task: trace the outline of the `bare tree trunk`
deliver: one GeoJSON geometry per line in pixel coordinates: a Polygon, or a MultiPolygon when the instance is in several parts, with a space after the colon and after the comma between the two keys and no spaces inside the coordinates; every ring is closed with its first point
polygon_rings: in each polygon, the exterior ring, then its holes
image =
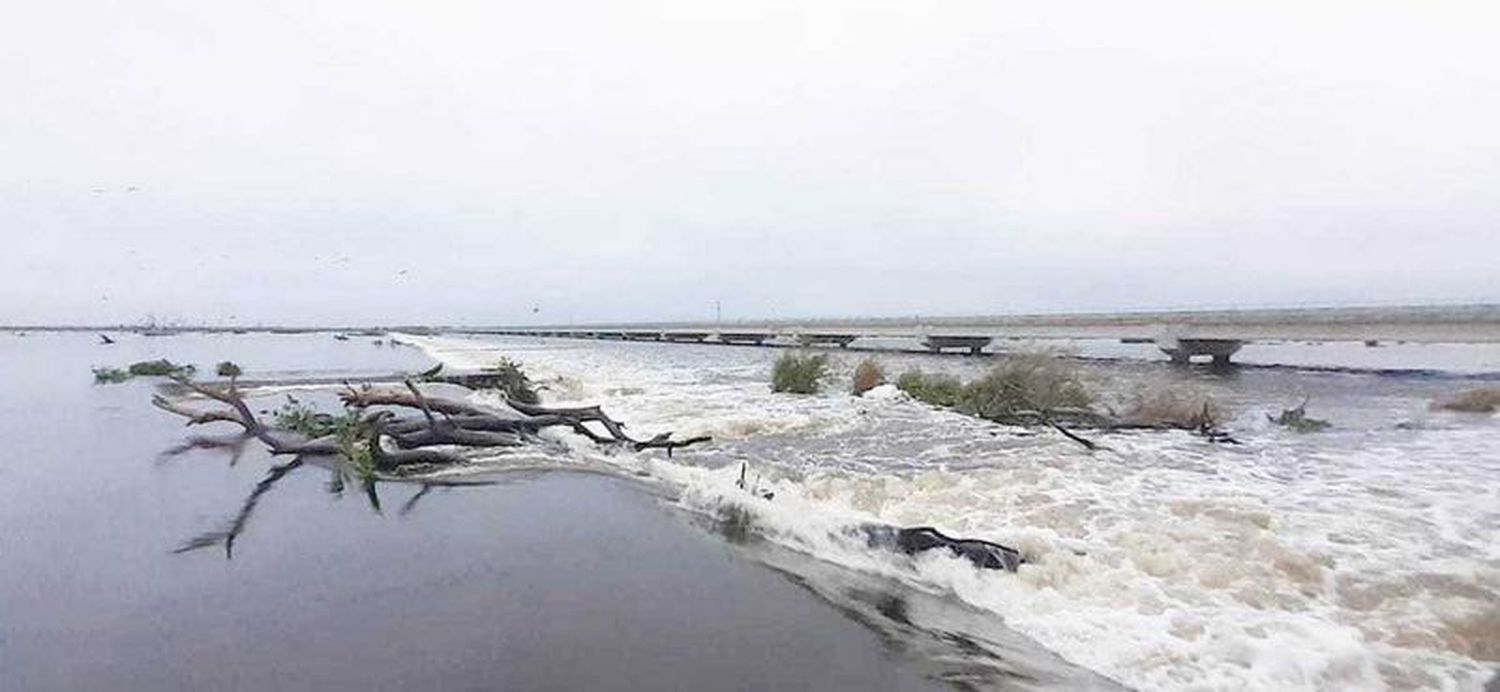
{"type": "MultiPolygon", "coordinates": [[[[550,408],[516,401],[506,402],[513,415],[456,400],[425,396],[411,380],[405,381],[402,389],[347,386],[338,396],[348,409],[371,410],[360,421],[365,444],[378,471],[398,472],[407,467],[466,464],[466,457],[442,447],[481,448],[516,448],[540,441],[535,434],[550,427],[566,427],[598,444],[627,447],[633,450],[665,449],[670,457],[673,450],[712,440],[707,435],[677,441],[667,432],[641,440],[625,434],[624,424],[611,418],[599,407],[550,408]],[[420,417],[400,417],[391,409],[412,409],[420,412],[420,417]],[[389,439],[395,449],[387,449],[384,441],[389,439]]],[[[187,419],[187,426],[224,422],[239,425],[246,435],[263,442],[273,455],[347,455],[344,445],[334,436],[311,438],[291,430],[267,426],[255,416],[232,381],[228,386],[207,386],[179,376],[175,381],[199,396],[223,404],[228,408],[197,409],[157,394],[152,402],[156,407],[187,419]]]]}

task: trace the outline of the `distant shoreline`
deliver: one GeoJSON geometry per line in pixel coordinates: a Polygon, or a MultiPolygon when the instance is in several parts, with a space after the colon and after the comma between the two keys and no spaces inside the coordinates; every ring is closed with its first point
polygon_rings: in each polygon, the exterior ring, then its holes
{"type": "MultiPolygon", "coordinates": [[[[1500,381],[1500,370],[1472,372],[1421,366],[1405,367],[1388,367],[1283,363],[1236,362],[1232,367],[1238,370],[1267,370],[1429,379],[1437,380],[1500,381]]],[[[168,333],[144,334],[152,339],[191,334],[254,334],[287,335],[327,334],[366,338],[388,338],[392,333],[425,336],[493,337],[551,339],[555,337],[495,334],[486,330],[418,328],[406,327],[385,330],[324,328],[265,328],[251,329],[202,327],[173,330],[168,333]]],[[[908,354],[960,359],[973,358],[985,360],[1007,355],[1008,350],[987,351],[977,355],[953,352],[932,353],[918,345],[902,346],[855,344],[843,349],[827,349],[831,351],[862,354],[908,354]]],[[[146,331],[139,327],[121,328],[66,326],[47,326],[20,328],[0,328],[0,332],[75,333],[123,333],[141,334],[146,331]]],[[[1166,365],[1168,361],[1125,355],[1092,355],[1061,353],[1062,358],[1100,364],[1129,362],[1166,365]]],[[[703,342],[695,345],[725,348],[806,349],[798,343],[769,341],[761,344],[703,342]]],[[[1116,340],[1101,338],[1097,339],[1057,339],[1011,340],[1017,343],[1082,342],[1112,342],[1116,340]]],[[[1263,345],[1294,344],[1311,347],[1351,342],[1323,342],[1303,344],[1295,342],[1262,342],[1263,345]]],[[[1439,344],[1417,344],[1430,346],[1439,344]]]]}

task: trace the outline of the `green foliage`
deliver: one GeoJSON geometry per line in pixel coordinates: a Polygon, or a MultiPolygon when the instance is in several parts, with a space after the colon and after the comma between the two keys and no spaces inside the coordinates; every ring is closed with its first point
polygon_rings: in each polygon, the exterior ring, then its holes
{"type": "Polygon", "coordinates": [[[990,419],[1006,419],[1027,412],[1088,409],[1094,399],[1070,363],[1049,354],[1028,354],[1008,359],[977,380],[964,384],[955,376],[946,374],[928,374],[916,369],[905,372],[897,380],[897,387],[919,401],[941,407],[951,407],[968,414],[990,419]]]}
{"type": "Polygon", "coordinates": [[[92,369],[94,377],[95,384],[107,384],[120,383],[128,380],[133,376],[128,372],[119,368],[105,367],[96,367],[92,369]]]}
{"type": "Polygon", "coordinates": [[[1494,413],[1500,409],[1500,387],[1490,387],[1473,389],[1461,392],[1451,397],[1439,401],[1434,404],[1434,408],[1451,411],[1469,413],[1494,413]]]}
{"type": "Polygon", "coordinates": [[[491,385],[501,390],[508,399],[526,404],[536,404],[541,401],[531,382],[518,363],[502,358],[499,362],[484,369],[486,374],[492,376],[491,385]]]}
{"type": "Polygon", "coordinates": [[[1065,409],[1087,409],[1093,401],[1093,396],[1085,387],[1073,365],[1051,354],[1039,353],[1013,357],[998,365],[984,376],[964,386],[956,406],[960,411],[988,419],[1007,418],[1026,411],[1053,411],[1065,409]]]}
{"type": "Polygon", "coordinates": [[[338,430],[338,444],[349,468],[367,485],[376,479],[376,468],[370,440],[363,438],[357,425],[338,430]]]}
{"type": "Polygon", "coordinates": [[[217,364],[215,373],[219,376],[234,379],[240,376],[243,372],[240,366],[233,362],[229,361],[224,361],[217,364]]]}
{"type": "Polygon", "coordinates": [[[142,361],[131,364],[128,369],[129,374],[133,376],[191,376],[197,369],[191,365],[180,365],[166,359],[159,359],[150,361],[142,361]]]}
{"type": "Polygon", "coordinates": [[[311,406],[288,396],[287,401],[282,407],[273,413],[273,423],[275,427],[291,430],[310,438],[316,438],[331,435],[343,435],[359,431],[359,413],[355,410],[347,410],[338,416],[318,411],[311,406]]]}
{"type": "Polygon", "coordinates": [[[828,358],[827,354],[801,355],[788,353],[781,356],[774,364],[772,376],[772,391],[801,394],[812,394],[818,392],[828,367],[828,358]]]}
{"type": "Polygon", "coordinates": [[[878,361],[872,358],[866,358],[858,364],[854,372],[852,392],[856,395],[860,395],[876,387],[886,383],[886,376],[883,368],[878,361]]]}
{"type": "Polygon", "coordinates": [[[191,376],[195,371],[195,367],[191,365],[179,365],[165,359],[149,361],[142,361],[131,364],[127,369],[123,369],[111,367],[93,367],[92,371],[95,379],[95,384],[110,384],[124,382],[136,376],[191,376]]]}
{"type": "Polygon", "coordinates": [[[905,372],[897,379],[896,386],[916,400],[935,406],[945,407],[956,406],[964,387],[957,377],[945,374],[927,374],[918,369],[913,369],[905,372]]]}

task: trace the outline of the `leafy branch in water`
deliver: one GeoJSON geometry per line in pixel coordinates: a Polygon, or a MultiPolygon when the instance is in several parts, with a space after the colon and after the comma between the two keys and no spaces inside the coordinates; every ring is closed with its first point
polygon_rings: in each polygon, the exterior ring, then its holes
{"type": "Polygon", "coordinates": [[[772,375],[772,391],[780,393],[811,394],[817,393],[827,373],[828,358],[826,354],[801,355],[788,353],[778,358],[774,365],[772,375]]]}
{"type": "Polygon", "coordinates": [[[1085,387],[1075,368],[1053,355],[1042,353],[1014,357],[996,366],[982,377],[965,384],[953,375],[924,373],[919,370],[909,370],[897,379],[897,387],[918,401],[1001,423],[1025,425],[1043,424],[1058,428],[1059,419],[1075,424],[1096,425],[1100,417],[1090,409],[1094,397],[1085,387]]]}
{"type": "Polygon", "coordinates": [[[935,406],[949,407],[957,404],[963,388],[961,381],[955,376],[943,374],[928,374],[916,368],[905,372],[898,378],[896,386],[916,400],[935,406]]]}
{"type": "Polygon", "coordinates": [[[129,366],[128,371],[133,376],[166,376],[170,377],[191,376],[196,370],[195,366],[188,364],[178,365],[167,359],[159,359],[157,360],[136,362],[129,366]]]}
{"type": "Polygon", "coordinates": [[[224,361],[217,364],[216,369],[217,376],[228,378],[233,380],[239,377],[243,372],[240,366],[231,361],[224,361]]]}
{"type": "Polygon", "coordinates": [[[501,390],[505,395],[507,399],[525,404],[538,404],[540,400],[531,381],[521,368],[519,364],[511,360],[503,358],[495,364],[484,368],[485,375],[494,377],[491,386],[501,390]]]}
{"type": "Polygon", "coordinates": [[[333,435],[342,435],[347,431],[359,431],[359,415],[357,411],[347,409],[341,414],[336,415],[322,412],[288,395],[286,404],[272,414],[275,427],[294,431],[308,438],[317,438],[333,435]]]}
{"type": "Polygon", "coordinates": [[[131,375],[128,371],[117,368],[107,367],[96,367],[92,369],[94,377],[95,384],[108,384],[121,383],[131,379],[131,375]]]}
{"type": "Polygon", "coordinates": [[[339,447],[349,467],[361,481],[367,484],[376,479],[376,466],[373,453],[370,446],[371,442],[362,436],[358,424],[340,430],[337,435],[339,447]]]}
{"type": "Polygon", "coordinates": [[[1029,412],[1046,412],[1068,410],[1087,410],[1093,401],[1093,396],[1085,387],[1076,369],[1054,354],[1036,353],[1013,357],[998,365],[985,375],[963,387],[956,406],[962,412],[992,420],[1008,418],[1029,412]]]}
{"type": "Polygon", "coordinates": [[[124,382],[134,377],[145,376],[190,377],[197,369],[191,364],[180,365],[165,359],[158,360],[134,362],[125,369],[110,367],[96,367],[92,368],[95,384],[111,384],[124,382]]]}

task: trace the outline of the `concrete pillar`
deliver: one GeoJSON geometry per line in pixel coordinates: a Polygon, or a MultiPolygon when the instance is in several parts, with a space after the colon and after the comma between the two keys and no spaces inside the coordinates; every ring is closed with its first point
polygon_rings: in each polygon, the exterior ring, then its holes
{"type": "Polygon", "coordinates": [[[945,349],[962,349],[972,355],[980,355],[983,349],[992,343],[993,338],[986,336],[942,335],[935,335],[929,334],[924,337],[923,344],[931,353],[938,353],[945,349]]]}
{"type": "Polygon", "coordinates": [[[1161,345],[1161,350],[1169,356],[1174,364],[1188,364],[1193,356],[1208,355],[1216,366],[1226,366],[1230,364],[1232,355],[1244,345],[1243,341],[1224,339],[1180,339],[1173,345],[1161,345]]]}

